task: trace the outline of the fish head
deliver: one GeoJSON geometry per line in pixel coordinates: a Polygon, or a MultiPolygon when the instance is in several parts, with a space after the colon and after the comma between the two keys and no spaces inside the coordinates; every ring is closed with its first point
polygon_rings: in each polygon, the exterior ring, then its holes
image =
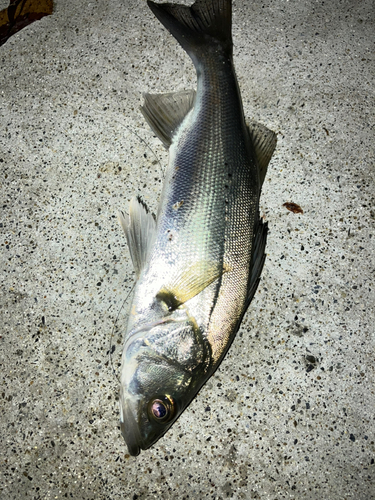
{"type": "Polygon", "coordinates": [[[131,455],[138,455],[141,449],[147,449],[155,443],[171,426],[190,402],[203,384],[203,375],[208,365],[207,361],[209,354],[195,322],[190,319],[180,320],[171,319],[167,321],[163,320],[139,329],[131,333],[124,347],[121,372],[120,403],[120,412],[121,430],[131,455]]]}

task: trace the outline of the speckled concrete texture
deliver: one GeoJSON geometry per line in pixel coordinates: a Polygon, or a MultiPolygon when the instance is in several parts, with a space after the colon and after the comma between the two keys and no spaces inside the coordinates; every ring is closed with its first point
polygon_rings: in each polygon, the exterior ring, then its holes
{"type": "Polygon", "coordinates": [[[56,0],[54,14],[21,31],[0,48],[1,303],[0,498],[5,500],[42,499],[110,500],[125,499],[283,499],[368,500],[375,498],[374,293],[375,244],[374,171],[374,2],[286,0],[234,1],[233,27],[235,63],[246,115],[267,125],[278,133],[278,146],[267,175],[260,206],[270,228],[265,267],[260,286],[237,337],[220,368],[165,437],[137,458],[129,457],[119,430],[116,380],[127,311],[126,297],[134,281],[128,249],[116,219],[116,208],[126,209],[130,197],[139,192],[154,211],[163,178],[163,169],[167,156],[138,111],[142,91],[162,92],[194,87],[196,78],[190,60],[141,0],[81,2],[77,0],[56,0]],[[298,203],[305,213],[293,214],[282,205],[287,202],[298,203]]]}

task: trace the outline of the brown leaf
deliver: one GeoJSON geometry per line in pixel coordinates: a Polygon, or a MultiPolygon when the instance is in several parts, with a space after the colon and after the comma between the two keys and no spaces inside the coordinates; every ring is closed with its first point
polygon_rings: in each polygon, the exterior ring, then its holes
{"type": "Polygon", "coordinates": [[[297,204],[292,202],[287,202],[282,205],[285,207],[290,211],[294,213],[298,213],[302,214],[304,213],[302,208],[297,204]]]}
{"type": "Polygon", "coordinates": [[[51,15],[53,10],[53,0],[10,0],[10,4],[7,8],[0,11],[0,45],[3,45],[11,36],[27,26],[47,15],[51,15]]]}

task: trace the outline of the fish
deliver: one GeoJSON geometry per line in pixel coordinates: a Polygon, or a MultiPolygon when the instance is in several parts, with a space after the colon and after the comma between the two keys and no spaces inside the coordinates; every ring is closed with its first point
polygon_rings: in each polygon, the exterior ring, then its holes
{"type": "Polygon", "coordinates": [[[135,272],[136,279],[123,347],[120,377],[120,428],[131,456],[135,456],[154,445],[179,417],[221,363],[239,328],[243,317],[256,291],[265,259],[265,249],[268,229],[259,212],[259,198],[269,162],[276,146],[276,134],[261,124],[245,120],[240,92],[233,65],[232,14],[232,0],[198,0],[190,7],[171,3],[157,4],[148,0],[148,6],[156,17],[175,38],[191,58],[197,72],[197,88],[164,94],[145,94],[141,112],[151,128],[169,151],[169,159],[155,218],[138,195],[130,200],[128,214],[119,211],[119,219],[125,234],[135,272]]]}

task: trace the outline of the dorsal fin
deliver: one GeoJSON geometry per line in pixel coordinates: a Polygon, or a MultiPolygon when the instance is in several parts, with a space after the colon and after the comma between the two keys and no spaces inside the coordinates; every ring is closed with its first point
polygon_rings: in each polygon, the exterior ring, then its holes
{"type": "Polygon", "coordinates": [[[130,202],[129,207],[129,216],[124,216],[119,210],[118,215],[119,221],[125,233],[132,261],[137,277],[137,279],[146,263],[150,248],[154,239],[156,224],[154,217],[148,211],[146,206],[139,198],[133,197],[130,202]]]}
{"type": "Polygon", "coordinates": [[[195,90],[185,90],[176,93],[154,94],[144,94],[144,105],[140,108],[142,113],[150,127],[163,143],[166,148],[169,148],[173,136],[180,125],[193,106],[195,95],[195,90]]]}
{"type": "Polygon", "coordinates": [[[253,121],[248,124],[248,128],[257,159],[259,170],[260,186],[262,186],[267,172],[267,168],[273,153],[276,147],[277,139],[277,134],[263,125],[253,121]]]}

